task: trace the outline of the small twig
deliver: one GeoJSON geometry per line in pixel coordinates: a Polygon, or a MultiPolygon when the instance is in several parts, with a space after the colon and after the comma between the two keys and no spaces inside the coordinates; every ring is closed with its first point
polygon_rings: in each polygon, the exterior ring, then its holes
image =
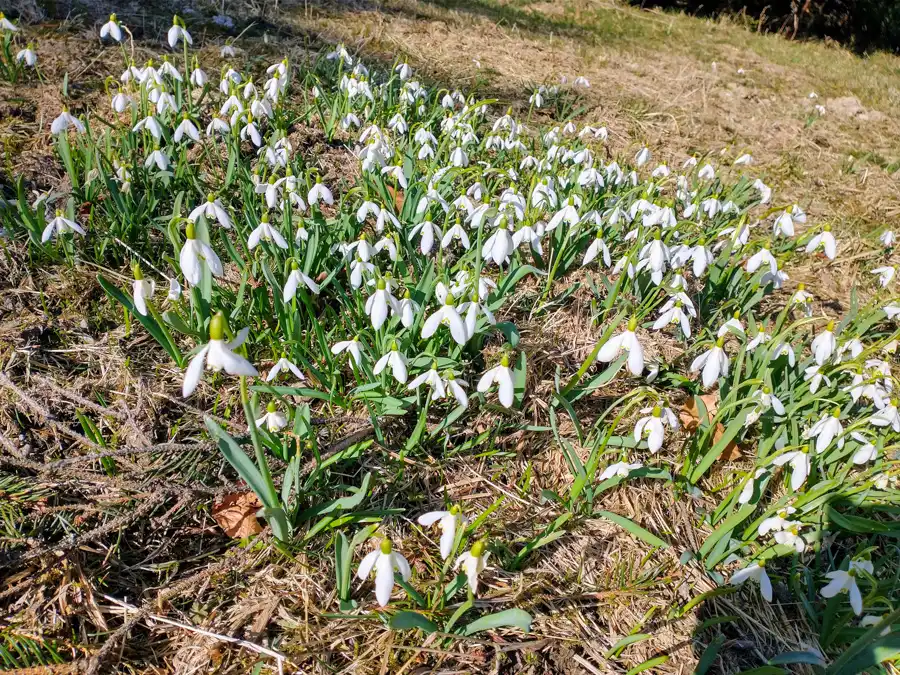
{"type": "MultiPolygon", "coordinates": [[[[144,620],[149,624],[153,621],[173,626],[214,639],[238,645],[258,653],[266,655],[276,659],[279,675],[283,675],[283,664],[287,662],[296,667],[294,663],[290,662],[284,654],[249,641],[216,633],[154,614],[146,614],[144,620]]],[[[139,611],[140,608],[105,594],[98,594],[102,597],[116,605],[130,611],[139,611]]]]}

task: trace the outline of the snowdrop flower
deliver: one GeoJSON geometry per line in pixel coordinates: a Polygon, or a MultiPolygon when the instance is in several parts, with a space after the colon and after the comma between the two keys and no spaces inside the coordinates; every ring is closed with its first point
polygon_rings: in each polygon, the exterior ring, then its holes
{"type": "Polygon", "coordinates": [[[880,241],[884,246],[889,248],[894,246],[896,242],[896,237],[892,230],[887,230],[880,235],[880,241]]]}
{"type": "Polygon", "coordinates": [[[466,525],[466,519],[457,505],[453,505],[449,511],[436,511],[423,514],[416,520],[419,524],[425,527],[429,527],[437,523],[442,532],[440,540],[440,550],[442,559],[446,560],[452,553],[458,527],[466,525]]]}
{"type": "Polygon", "coordinates": [[[464,323],[456,307],[455,299],[452,293],[447,293],[442,306],[430,315],[423,324],[421,335],[422,339],[428,339],[434,334],[440,325],[447,325],[455,342],[460,345],[464,345],[468,340],[469,336],[464,323]]]}
{"type": "Polygon", "coordinates": [[[431,368],[427,371],[414,378],[409,384],[407,389],[411,391],[419,389],[424,383],[429,386],[431,395],[433,400],[438,400],[446,397],[446,390],[442,379],[437,369],[437,362],[434,361],[431,368]]]}
{"type": "Polygon", "coordinates": [[[585,255],[582,262],[582,267],[586,266],[599,256],[601,256],[604,263],[607,268],[611,266],[611,258],[609,250],[603,239],[603,234],[602,230],[598,230],[595,238],[591,243],[586,251],[585,255]]]}
{"type": "Polygon", "coordinates": [[[794,224],[791,215],[788,211],[784,211],[775,221],[773,227],[773,233],[776,237],[780,235],[787,237],[793,237],[795,233],[794,224]]]}
{"type": "Polygon", "coordinates": [[[485,549],[485,544],[484,540],[479,540],[471,547],[470,551],[464,553],[458,557],[454,565],[454,569],[458,569],[461,567],[466,575],[469,588],[473,594],[477,594],[478,580],[479,575],[486,569],[487,560],[490,554],[485,549]]]}
{"type": "Polygon", "coordinates": [[[478,392],[485,393],[496,383],[498,387],[498,397],[501,404],[507,408],[511,408],[514,401],[514,379],[513,371],[509,365],[509,358],[507,354],[503,354],[501,358],[500,364],[490,369],[483,374],[476,387],[478,392]]]}
{"type": "Polygon", "coordinates": [[[217,222],[227,229],[231,229],[232,223],[228,215],[220,201],[211,193],[207,197],[207,201],[201,204],[191,211],[188,218],[191,222],[195,222],[202,214],[208,222],[217,222]]]}
{"type": "Polygon", "coordinates": [[[752,579],[759,582],[761,595],[766,601],[771,602],[773,597],[773,591],[771,582],[766,572],[764,561],[760,560],[749,564],[744,568],[734,573],[731,578],[730,583],[735,586],[741,585],[748,580],[752,579]]]}
{"type": "Polygon", "coordinates": [[[226,44],[221,47],[220,52],[220,57],[225,58],[234,57],[236,53],[234,48],[231,44],[226,44]]]}
{"type": "Polygon", "coordinates": [[[412,299],[409,291],[407,290],[399,303],[399,313],[402,325],[406,328],[410,328],[414,323],[416,315],[421,307],[414,301],[412,299]]]}
{"type": "Polygon", "coordinates": [[[851,432],[851,437],[860,444],[860,448],[856,450],[851,459],[853,464],[860,465],[876,460],[878,456],[878,450],[876,444],[869,440],[859,432],[851,432]]]}
{"type": "Polygon", "coordinates": [[[492,260],[496,265],[501,266],[509,262],[509,254],[514,249],[513,245],[512,238],[507,229],[507,220],[505,216],[501,216],[498,220],[496,230],[487,240],[483,246],[481,255],[484,260],[492,260]]]}
{"type": "Polygon", "coordinates": [[[247,115],[247,123],[240,131],[240,136],[241,140],[245,140],[249,139],[258,149],[262,144],[262,138],[255,122],[252,114],[247,115]]]}
{"type": "Polygon", "coordinates": [[[79,133],[84,133],[86,129],[83,123],[69,113],[67,108],[63,108],[59,116],[55,118],[51,124],[51,134],[58,135],[64,133],[70,127],[74,128],[79,133]]]}
{"type": "Polygon", "coordinates": [[[193,286],[199,285],[202,277],[201,261],[205,261],[213,276],[222,276],[224,272],[221,262],[214,250],[207,244],[195,238],[195,232],[194,223],[189,220],[186,227],[186,240],[180,252],[179,258],[180,268],[188,283],[193,286]]]}
{"type": "MultiPolygon", "coordinates": [[[[470,241],[468,235],[465,230],[459,217],[457,217],[453,226],[450,227],[441,239],[441,248],[445,249],[449,247],[454,239],[459,240],[465,250],[469,250],[470,246],[470,241]]],[[[515,234],[513,239],[515,242],[515,234]]]]}
{"type": "Polygon", "coordinates": [[[25,63],[26,66],[33,67],[37,64],[37,56],[30,42],[25,48],[21,50],[16,54],[15,58],[18,63],[25,63]]]}
{"type": "Polygon", "coordinates": [[[733,166],[744,166],[752,164],[753,159],[752,155],[744,153],[733,162],[733,166]]]}
{"type": "Polygon", "coordinates": [[[789,527],[792,522],[788,517],[797,511],[795,507],[787,506],[777,511],[776,515],[764,519],[758,527],[757,534],[760,536],[789,527]]]}
{"type": "Polygon", "coordinates": [[[139,265],[136,262],[133,266],[133,272],[134,280],[132,285],[133,291],[133,302],[135,310],[141,315],[146,316],[148,312],[147,307],[147,301],[151,299],[155,290],[155,282],[151,280],[145,280],[139,265]]]}
{"type": "Polygon", "coordinates": [[[85,237],[86,231],[75,221],[65,217],[61,210],[57,210],[53,219],[47,224],[42,233],[41,242],[46,243],[53,236],[58,237],[68,232],[75,232],[85,237]]]}
{"type": "Polygon", "coordinates": [[[388,310],[392,310],[395,314],[399,312],[399,307],[396,300],[391,294],[384,279],[380,278],[376,281],[376,290],[367,300],[365,304],[365,312],[370,318],[373,327],[376,331],[380,329],[388,317],[388,310]]]}
{"type": "Polygon", "coordinates": [[[398,351],[396,341],[392,341],[390,350],[386,353],[377,361],[373,370],[375,375],[379,375],[385,368],[390,367],[393,376],[396,381],[401,384],[405,384],[408,378],[407,362],[405,356],[398,351]]]}
{"type": "Polygon", "coordinates": [[[411,242],[416,236],[420,236],[420,249],[423,255],[428,255],[432,249],[435,241],[442,241],[443,234],[439,227],[435,226],[429,214],[426,219],[417,225],[409,232],[408,238],[411,242]]]}
{"type": "Polygon", "coordinates": [[[19,29],[6,18],[2,11],[0,14],[0,31],[9,32],[18,32],[19,29]]]}
{"type": "Polygon", "coordinates": [[[173,17],[173,24],[169,29],[167,35],[167,40],[170,48],[175,49],[179,41],[182,41],[188,45],[192,45],[193,43],[191,35],[186,29],[182,20],[177,15],[173,17]]]}
{"type": "Polygon", "coordinates": [[[771,273],[774,274],[778,271],[778,267],[777,262],[774,257],[768,249],[762,248],[747,261],[746,267],[746,271],[751,274],[755,273],[762,265],[768,265],[771,273]]]}
{"type": "Polygon", "coordinates": [[[774,410],[775,414],[781,416],[785,415],[785,410],[781,401],[774,395],[769,387],[765,386],[753,393],[752,398],[755,402],[755,406],[747,416],[745,426],[753,425],[762,415],[769,410],[774,410]]]}
{"type": "Polygon", "coordinates": [[[806,289],[805,284],[801,283],[797,285],[797,289],[790,299],[790,306],[797,307],[807,316],[812,316],[812,301],[813,297],[806,289]]]}
{"type": "Polygon", "coordinates": [[[266,382],[271,382],[276,379],[279,374],[283,371],[290,371],[297,379],[302,380],[306,379],[304,375],[295,364],[290,361],[287,357],[283,355],[270,370],[265,379],[266,382]]]}
{"type": "Polygon", "coordinates": [[[704,180],[713,180],[715,177],[715,171],[711,164],[707,163],[699,170],[697,175],[699,179],[704,180]]]}
{"type": "Polygon", "coordinates": [[[100,28],[100,36],[101,40],[109,38],[117,42],[121,42],[123,39],[123,34],[115,13],[109,15],[109,21],[100,28]]]}
{"type": "Polygon", "coordinates": [[[824,414],[805,435],[808,438],[816,438],[815,446],[817,455],[827,450],[833,440],[837,439],[837,444],[838,448],[842,448],[845,441],[843,437],[843,427],[840,421],[840,408],[835,408],[832,412],[824,414]]]}
{"type": "Polygon", "coordinates": [[[733,316],[720,327],[717,333],[717,338],[725,337],[730,333],[735,333],[741,336],[745,335],[744,327],[739,317],[739,311],[736,311],[733,316]]]}
{"type": "Polygon", "coordinates": [[[644,147],[635,155],[635,163],[637,167],[641,167],[647,163],[651,158],[651,153],[648,147],[644,147]]]}
{"type": "Polygon", "coordinates": [[[297,290],[301,283],[307,287],[313,294],[318,295],[320,291],[319,285],[311,278],[302,271],[296,261],[292,261],[291,270],[286,281],[283,291],[284,302],[290,302],[295,296],[297,290]]]}
{"type": "Polygon", "coordinates": [[[160,171],[166,171],[169,167],[169,157],[157,146],[155,150],[148,155],[144,162],[144,168],[147,169],[155,165],[160,171]]]}
{"type": "Polygon", "coordinates": [[[815,364],[806,368],[804,372],[804,381],[810,381],[810,393],[815,394],[820,387],[823,381],[829,386],[831,385],[830,379],[822,373],[820,372],[821,366],[815,364]]]}
{"type": "Polygon", "coordinates": [[[724,377],[728,375],[729,367],[729,359],[723,348],[724,342],[724,337],[719,337],[713,347],[706,352],[697,356],[691,364],[690,371],[695,373],[702,371],[702,382],[704,387],[708,388],[714,385],[720,376],[724,377]]]}
{"type": "Polygon", "coordinates": [[[599,479],[600,482],[616,477],[627,478],[631,472],[643,468],[641,463],[618,462],[609,466],[600,474],[599,479]]]}
{"type": "Polygon", "coordinates": [[[187,113],[184,113],[182,121],[175,130],[173,137],[174,143],[179,143],[186,136],[195,142],[199,142],[200,140],[199,132],[193,122],[188,117],[187,113]]]}
{"type": "Polygon", "coordinates": [[[747,350],[752,353],[758,346],[771,340],[771,336],[763,330],[759,330],[759,331],[755,337],[751,339],[747,346],[747,350]]]}
{"type": "Polygon", "coordinates": [[[205,87],[209,80],[209,79],[205,71],[198,66],[190,73],[190,83],[194,86],[200,88],[205,87]]]}
{"type": "Polygon", "coordinates": [[[658,231],[656,237],[644,246],[640,252],[636,272],[648,268],[651,272],[651,280],[657,285],[661,284],[666,265],[670,260],[670,254],[667,246],[661,240],[658,231]]]}
{"type": "Polygon", "coordinates": [[[251,233],[248,238],[248,249],[252,250],[262,241],[269,242],[273,241],[278,247],[285,250],[289,248],[288,244],[279,231],[269,223],[268,215],[264,213],[259,224],[251,233]]]}
{"type": "Polygon", "coordinates": [[[879,275],[879,282],[882,288],[887,287],[895,277],[897,269],[893,266],[882,266],[872,270],[871,273],[879,275]]]}
{"type": "Polygon", "coordinates": [[[181,286],[175,278],[169,278],[169,290],[167,295],[167,299],[171,302],[175,302],[179,300],[181,296],[182,292],[181,286]]]}
{"type": "Polygon", "coordinates": [[[876,412],[870,417],[869,422],[875,426],[881,428],[891,426],[895,432],[900,433],[900,412],[898,412],[898,399],[891,399],[885,406],[876,412]]]}
{"type": "MultiPolygon", "coordinates": [[[[866,628],[870,628],[879,624],[888,614],[883,615],[867,615],[862,618],[859,625],[866,628]]],[[[883,637],[889,635],[891,631],[891,626],[887,625],[880,633],[880,636],[883,637]]]]}
{"type": "Polygon", "coordinates": [[[784,529],[774,533],[774,539],[779,544],[793,547],[797,553],[801,553],[805,551],[806,543],[799,531],[805,525],[802,523],[789,521],[784,529]]]}
{"type": "Polygon", "coordinates": [[[749,503],[753,496],[756,488],[756,481],[769,473],[765,468],[760,468],[755,471],[753,478],[745,483],[738,498],[738,502],[741,504],[745,504],[749,503]]]}
{"type": "Polygon", "coordinates": [[[306,197],[306,201],[311,205],[323,202],[329,206],[334,206],[334,197],[329,189],[322,183],[317,180],[315,185],[313,185],[306,197]]]}
{"type": "Polygon", "coordinates": [[[834,334],[834,321],[830,320],[825,329],[816,336],[812,343],[811,347],[817,364],[822,365],[833,355],[836,349],[836,338],[834,334]]]}
{"type": "Polygon", "coordinates": [[[274,402],[270,402],[267,406],[267,409],[263,416],[255,420],[255,424],[259,428],[265,427],[269,432],[274,433],[284,428],[288,425],[288,419],[284,414],[278,411],[274,402]]]}
{"type": "Polygon", "coordinates": [[[455,374],[451,371],[445,371],[442,381],[445,388],[445,395],[452,395],[458,404],[464,408],[468,408],[468,396],[465,389],[469,384],[465,381],[460,379],[456,379],[455,374]]]}
{"type": "Polygon", "coordinates": [[[828,224],[824,224],[822,231],[813,236],[808,243],[805,250],[806,253],[812,253],[821,247],[829,260],[833,260],[836,256],[837,248],[837,243],[831,231],[831,226],[828,224]]]}
{"type": "MultiPolygon", "coordinates": [[[[535,228],[528,224],[524,224],[519,226],[512,236],[512,244],[514,249],[519,247],[521,243],[526,242],[530,244],[531,249],[541,256],[543,256],[543,252],[540,240],[541,235],[535,228]]],[[[542,224],[538,224],[539,229],[542,224]]]]}
{"type": "Polygon", "coordinates": [[[753,186],[760,194],[760,203],[765,204],[770,201],[772,192],[771,188],[764,183],[760,179],[756,179],[753,184],[753,186]]]}
{"type": "Polygon", "coordinates": [[[392,542],[386,538],[381,541],[380,547],[365,556],[360,564],[357,575],[360,580],[366,580],[374,569],[376,574],[375,591],[377,601],[382,608],[389,604],[391,593],[395,582],[394,571],[398,571],[405,582],[411,578],[411,570],[405,557],[401,554],[393,551],[392,542]]]}
{"type": "Polygon", "coordinates": [[[211,318],[209,326],[209,341],[192,359],[186,371],[182,389],[183,397],[187,398],[193,393],[200,381],[204,368],[216,372],[224,371],[231,375],[242,376],[254,376],[258,375],[256,368],[247,360],[233,351],[245,341],[249,333],[249,328],[243,328],[237,335],[235,339],[227,343],[224,341],[225,327],[225,318],[222,312],[218,312],[211,318]]]}
{"type": "Polygon", "coordinates": [[[358,337],[354,337],[352,340],[340,341],[334,344],[331,348],[331,353],[336,356],[345,351],[350,355],[353,363],[358,367],[362,367],[363,355],[361,349],[361,344],[358,337]]]}
{"type": "Polygon", "coordinates": [[[842,592],[848,593],[851,606],[854,612],[858,617],[863,611],[863,599],[855,578],[861,573],[874,574],[874,564],[870,561],[854,561],[849,562],[849,570],[836,570],[828,573],[824,576],[831,581],[819,591],[824,598],[831,598],[842,592]]]}
{"type": "Polygon", "coordinates": [[[651,327],[655,330],[660,330],[666,326],[672,324],[679,324],[684,336],[689,338],[691,335],[690,320],[689,316],[697,316],[692,304],[687,305],[687,311],[685,311],[683,302],[680,297],[674,297],[669,299],[665,305],[661,308],[661,314],[651,327]]]}
{"type": "Polygon", "coordinates": [[[597,355],[598,360],[607,364],[614,361],[624,352],[628,354],[627,363],[629,370],[633,376],[637,377],[642,374],[644,367],[644,356],[643,349],[636,336],[637,318],[633,316],[629,321],[625,331],[611,338],[602,346],[597,355]]]}
{"type": "Polygon", "coordinates": [[[638,443],[647,436],[648,448],[654,454],[660,450],[664,441],[665,425],[674,430],[679,427],[678,421],[671,409],[657,405],[652,408],[645,408],[640,411],[644,414],[651,413],[638,420],[634,428],[634,440],[638,443]]]}

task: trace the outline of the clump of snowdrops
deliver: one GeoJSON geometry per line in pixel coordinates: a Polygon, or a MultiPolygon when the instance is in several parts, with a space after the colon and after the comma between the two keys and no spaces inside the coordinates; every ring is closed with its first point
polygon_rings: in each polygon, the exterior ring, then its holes
{"type": "MultiPolygon", "coordinates": [[[[626,480],[665,480],[686,496],[699,497],[714,483],[717,505],[697,516],[708,535],[698,551],[686,551],[719,582],[752,586],[774,603],[773,576],[780,585],[779,599],[801,596],[810,619],[822,628],[821,648],[831,651],[854,641],[847,660],[899,618],[888,536],[896,536],[898,403],[894,371],[900,308],[894,289],[893,233],[882,234],[877,290],[840,314],[790,278],[792,262],[824,267],[841,256],[841,243],[828,223],[811,222],[799,204],[778,204],[770,186],[746,174],[753,157],[689,158],[677,166],[654,163],[651,148],[641,147],[630,160],[604,161],[607,128],[566,120],[540,127],[530,119],[559,88],[534,90],[525,120],[465,93],[427,88],[403,60],[390,72],[371,72],[341,46],[312,64],[274,63],[262,72],[243,72],[225,49],[218,65],[201,65],[186,24],[177,16],[167,36],[169,53],[140,65],[128,61],[108,80],[109,108],[77,116],[63,109],[50,127],[72,185],[72,195],[19,196],[2,214],[9,233],[25,236],[47,258],[131,263],[133,281],[125,286],[101,275],[103,288],[160,343],[183,373],[183,396],[204,398],[237,377],[254,458],[210,419],[206,422],[225,455],[258,496],[276,537],[289,542],[307,517],[299,456],[317,453],[309,406],[295,397],[368,411],[380,441],[391,418],[409,420],[408,446],[452,441],[470,410],[487,407],[513,426],[524,399],[528,356],[514,319],[523,313],[517,289],[527,278],[529,310],[543,312],[567,303],[578,279],[585,280],[602,337],[575,374],[557,368],[546,433],[554,434],[574,476],[569,492],[549,495],[564,513],[508,562],[513,570],[578,517],[591,516],[598,496],[626,480]],[[291,134],[301,125],[320,127],[328,142],[352,149],[359,173],[328,181],[323,166],[299,153],[291,134]],[[629,391],[585,430],[578,419],[578,403],[616,378],[628,379],[629,391]],[[701,414],[696,432],[684,434],[675,408],[689,397],[701,414]],[[586,462],[559,432],[558,415],[571,416],[586,462]],[[679,345],[673,362],[648,357],[660,336],[679,345]],[[268,466],[272,454],[288,464],[279,490],[268,466]],[[743,465],[719,461],[734,443],[744,450],[743,465]],[[716,410],[707,412],[708,393],[716,394],[716,410]]],[[[339,598],[350,608],[351,557],[371,537],[375,545],[357,566],[360,580],[374,574],[378,605],[388,605],[396,581],[421,609],[440,610],[451,594],[467,586],[470,605],[488,561],[483,517],[469,524],[455,504],[418,517],[421,528],[440,527],[441,584],[452,563],[463,572],[426,598],[413,588],[407,556],[376,524],[335,540],[339,598]]],[[[396,627],[440,628],[424,615],[395,614],[396,627]]],[[[671,544],[618,515],[616,522],[656,547],[671,544]]],[[[101,37],[115,44],[127,34],[112,16],[101,37]]],[[[369,490],[370,475],[361,488],[338,508],[355,508],[369,490]]]]}

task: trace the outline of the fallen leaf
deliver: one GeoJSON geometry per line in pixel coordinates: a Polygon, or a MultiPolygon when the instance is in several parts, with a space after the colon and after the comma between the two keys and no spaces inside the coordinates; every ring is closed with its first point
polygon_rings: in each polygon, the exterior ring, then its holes
{"type": "Polygon", "coordinates": [[[405,194],[402,192],[389,185],[388,184],[387,188],[389,192],[392,196],[394,198],[396,211],[398,212],[402,209],[405,198],[405,194]]]}
{"type": "MultiPolygon", "coordinates": [[[[691,396],[681,407],[678,414],[681,423],[686,432],[693,433],[701,427],[701,419],[695,397],[691,396]]],[[[718,410],[719,397],[717,391],[699,396],[708,413],[702,423],[707,425],[711,423],[718,410]]],[[[719,457],[718,461],[732,461],[744,457],[736,440],[731,440],[719,457]]],[[[712,445],[718,443],[725,433],[725,428],[723,424],[717,423],[713,432],[712,445]]]]}
{"type": "Polygon", "coordinates": [[[212,516],[229,537],[239,539],[244,538],[262,531],[262,527],[256,517],[256,513],[262,505],[257,496],[253,492],[233,493],[224,495],[213,504],[212,516]]]}

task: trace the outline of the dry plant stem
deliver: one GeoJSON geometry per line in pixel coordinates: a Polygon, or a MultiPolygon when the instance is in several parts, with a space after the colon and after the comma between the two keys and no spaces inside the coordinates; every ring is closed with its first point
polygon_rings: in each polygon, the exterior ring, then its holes
{"type": "MultiPolygon", "coordinates": [[[[218,640],[238,645],[258,653],[272,657],[276,660],[279,675],[283,675],[283,666],[286,661],[296,667],[296,665],[287,660],[286,656],[279,652],[248,641],[212,632],[154,614],[148,614],[145,618],[148,624],[152,621],[163,623],[218,640]]],[[[104,598],[116,605],[130,611],[139,611],[138,607],[127,603],[105,594],[99,594],[104,598]]]]}

